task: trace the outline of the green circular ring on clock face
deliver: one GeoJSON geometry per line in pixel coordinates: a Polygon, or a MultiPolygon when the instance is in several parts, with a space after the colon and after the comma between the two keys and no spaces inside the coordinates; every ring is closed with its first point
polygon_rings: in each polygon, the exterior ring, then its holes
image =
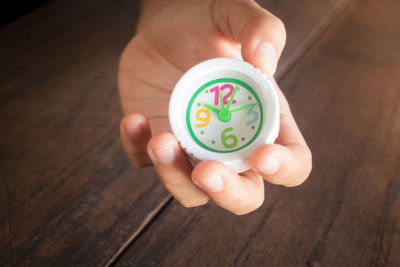
{"type": "Polygon", "coordinates": [[[188,130],[193,140],[199,145],[207,150],[219,153],[229,153],[241,150],[254,142],[261,130],[263,122],[263,115],[262,104],[256,92],[246,83],[240,80],[231,78],[219,78],[206,83],[199,88],[191,97],[186,110],[186,122],[188,130]]]}

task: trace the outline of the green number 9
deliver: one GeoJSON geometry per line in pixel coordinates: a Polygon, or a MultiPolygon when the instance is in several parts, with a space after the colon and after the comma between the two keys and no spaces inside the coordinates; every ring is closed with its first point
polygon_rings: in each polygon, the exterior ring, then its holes
{"type": "Polygon", "coordinates": [[[221,139],[222,143],[225,148],[233,148],[237,145],[238,141],[236,136],[232,134],[230,135],[225,135],[229,132],[234,130],[231,126],[230,128],[226,128],[226,129],[222,131],[221,135],[221,139]],[[229,142],[232,144],[230,144],[227,142],[229,139],[233,141],[229,142]]]}

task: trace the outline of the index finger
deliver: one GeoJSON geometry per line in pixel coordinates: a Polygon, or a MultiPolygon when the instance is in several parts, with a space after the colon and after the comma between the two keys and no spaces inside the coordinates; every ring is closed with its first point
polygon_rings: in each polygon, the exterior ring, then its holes
{"type": "Polygon", "coordinates": [[[283,22],[278,18],[263,8],[254,1],[242,1],[214,0],[212,3],[212,19],[215,26],[219,31],[227,37],[241,43],[242,47],[241,50],[243,59],[249,62],[261,70],[266,74],[272,76],[275,72],[278,60],[284,47],[286,40],[286,31],[283,22]]]}

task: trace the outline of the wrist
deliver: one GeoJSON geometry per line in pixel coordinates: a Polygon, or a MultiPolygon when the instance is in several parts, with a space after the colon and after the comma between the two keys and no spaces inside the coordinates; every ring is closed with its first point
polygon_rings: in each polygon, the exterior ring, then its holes
{"type": "Polygon", "coordinates": [[[141,1],[140,14],[139,19],[136,27],[138,31],[151,19],[155,17],[159,12],[172,3],[182,1],[180,0],[143,0],[141,1]]]}
{"type": "Polygon", "coordinates": [[[136,29],[139,31],[153,19],[157,17],[157,15],[168,7],[171,7],[171,11],[175,12],[179,12],[183,6],[191,6],[195,3],[202,3],[206,1],[210,2],[214,0],[142,0],[141,3],[140,14],[136,29]]]}

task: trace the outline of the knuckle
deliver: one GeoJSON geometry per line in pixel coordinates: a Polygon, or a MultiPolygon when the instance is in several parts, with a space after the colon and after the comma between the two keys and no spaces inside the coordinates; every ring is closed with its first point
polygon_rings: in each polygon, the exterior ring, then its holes
{"type": "Polygon", "coordinates": [[[127,127],[129,126],[128,123],[128,116],[124,116],[120,122],[120,132],[123,133],[121,132],[126,131],[127,127]]]}
{"type": "Polygon", "coordinates": [[[255,29],[264,28],[268,31],[263,34],[267,34],[271,42],[278,48],[283,49],[286,42],[286,29],[284,23],[277,17],[271,14],[267,11],[264,13],[260,14],[253,18],[251,22],[246,27],[255,29]]]}
{"type": "Polygon", "coordinates": [[[263,205],[264,201],[264,194],[260,195],[262,196],[257,197],[255,201],[253,203],[253,209],[255,210],[259,208],[263,205]]]}
{"type": "Polygon", "coordinates": [[[310,149],[309,148],[307,152],[308,156],[308,174],[310,174],[312,170],[312,164],[313,166],[312,159],[312,153],[310,149]]]}
{"type": "Polygon", "coordinates": [[[233,211],[234,214],[239,216],[244,215],[245,215],[251,212],[252,211],[242,210],[236,210],[238,211],[233,211]]]}
{"type": "Polygon", "coordinates": [[[267,14],[269,15],[265,15],[265,16],[268,21],[267,21],[276,31],[281,33],[282,34],[286,35],[286,28],[284,22],[278,17],[270,13],[267,14]]]}
{"type": "Polygon", "coordinates": [[[312,155],[311,151],[307,145],[296,145],[292,147],[296,150],[296,154],[299,159],[300,159],[296,165],[288,174],[286,179],[283,179],[284,184],[283,182],[282,184],[287,187],[293,187],[301,185],[302,183],[306,181],[310,174],[312,170],[312,155]]]}
{"type": "Polygon", "coordinates": [[[191,200],[184,200],[178,201],[183,207],[187,208],[191,208],[200,206],[204,205],[208,203],[209,199],[207,196],[206,198],[191,200]]]}
{"type": "Polygon", "coordinates": [[[286,29],[284,23],[278,18],[274,16],[271,20],[270,22],[272,25],[271,29],[271,33],[276,42],[282,46],[285,44],[286,40],[286,29]]]}
{"type": "Polygon", "coordinates": [[[145,119],[144,115],[138,112],[132,112],[128,114],[122,119],[121,123],[123,123],[127,125],[141,123],[143,123],[145,119]]]}
{"type": "MultiPolygon", "coordinates": [[[[253,194],[255,195],[251,198],[248,199],[250,200],[246,203],[243,203],[243,201],[240,202],[241,204],[234,205],[236,208],[231,211],[236,215],[243,215],[247,214],[256,210],[262,206],[264,202],[264,196],[263,192],[259,194],[253,194]]],[[[234,203],[238,203],[237,201],[234,203]]]]}
{"type": "Polygon", "coordinates": [[[303,166],[303,171],[300,176],[300,177],[302,181],[301,183],[305,181],[308,177],[310,174],[312,170],[312,155],[311,150],[307,147],[304,153],[305,154],[304,157],[305,158],[303,166]]]}
{"type": "Polygon", "coordinates": [[[305,169],[303,176],[303,182],[310,176],[312,169],[313,166],[312,161],[312,155],[310,150],[309,152],[309,159],[307,161],[305,169]]]}
{"type": "Polygon", "coordinates": [[[239,209],[231,211],[236,215],[245,215],[250,213],[256,210],[260,206],[256,207],[249,206],[249,207],[239,209]]]}
{"type": "Polygon", "coordinates": [[[310,175],[312,170],[312,164],[311,159],[308,163],[307,161],[306,163],[303,167],[302,171],[296,176],[298,177],[291,178],[289,183],[288,183],[284,186],[291,187],[295,187],[300,185],[304,183],[310,175]]]}
{"type": "Polygon", "coordinates": [[[276,29],[280,32],[281,32],[281,34],[286,36],[286,28],[284,22],[279,18],[275,16],[274,17],[274,24],[276,29]]]}
{"type": "Polygon", "coordinates": [[[270,36],[279,44],[282,45],[286,42],[286,28],[282,20],[277,17],[266,11],[266,14],[263,14],[257,18],[260,24],[268,25],[269,27],[268,28],[270,36]]]}

